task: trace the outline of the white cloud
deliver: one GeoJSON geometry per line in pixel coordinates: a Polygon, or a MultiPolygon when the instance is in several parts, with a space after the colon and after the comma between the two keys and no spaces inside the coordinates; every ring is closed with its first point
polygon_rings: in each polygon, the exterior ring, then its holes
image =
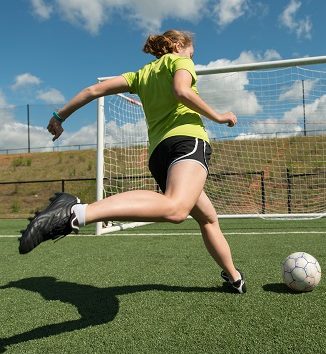
{"type": "Polygon", "coordinates": [[[91,144],[95,144],[97,139],[97,124],[96,122],[92,124],[87,126],[82,127],[79,131],[70,134],[65,131],[62,136],[58,142],[61,145],[76,145],[91,144]]]}
{"type": "MultiPolygon", "coordinates": [[[[4,125],[8,123],[12,123],[13,122],[15,117],[14,118],[13,110],[9,108],[4,109],[0,107],[0,122],[1,128],[0,130],[2,131],[4,125]]],[[[2,145],[2,141],[0,137],[0,141],[2,145]]]]}
{"type": "Polygon", "coordinates": [[[109,13],[109,7],[114,7],[113,3],[107,6],[107,3],[111,3],[111,1],[93,0],[92,1],[86,0],[57,0],[56,4],[58,12],[62,15],[65,20],[71,23],[76,25],[80,25],[84,28],[91,33],[96,34],[101,26],[105,23],[108,17],[109,13]]]}
{"type": "MultiPolygon", "coordinates": [[[[28,128],[26,124],[19,123],[19,122],[12,121],[6,123],[2,125],[0,132],[0,148],[7,149],[27,148],[28,144],[27,139],[28,138],[27,131],[28,128]]],[[[30,126],[30,140],[33,147],[49,147],[53,145],[52,141],[49,137],[49,133],[45,129],[40,127],[30,126]]]]}
{"type": "MultiPolygon", "coordinates": [[[[256,120],[254,124],[248,125],[246,133],[240,133],[236,138],[236,140],[269,138],[274,137],[287,137],[299,135],[302,136],[304,130],[303,115],[303,106],[300,104],[285,112],[281,118],[271,118],[260,120],[256,120]]],[[[326,94],[314,100],[312,103],[310,103],[305,105],[306,127],[307,135],[313,135],[325,132],[324,112],[326,111],[326,94]]]]}
{"type": "Polygon", "coordinates": [[[46,91],[39,91],[36,97],[38,98],[38,99],[50,104],[60,104],[65,102],[65,98],[62,93],[59,90],[52,88],[46,91]]]}
{"type": "MultiPolygon", "coordinates": [[[[32,89],[33,96],[42,101],[49,104],[60,104],[65,102],[65,98],[62,93],[58,90],[54,88],[52,88],[45,90],[40,90],[35,93],[32,89]]],[[[42,83],[41,79],[29,73],[25,73],[17,76],[16,75],[14,83],[11,87],[12,90],[24,89],[28,88],[29,90],[31,87],[38,86],[42,83]]],[[[0,98],[0,105],[1,103],[1,96],[0,98]]]]}
{"type": "MultiPolygon", "coordinates": [[[[14,106],[8,104],[6,99],[2,91],[0,89],[0,124],[1,128],[0,130],[2,130],[3,125],[14,121],[14,116],[13,112],[14,106]]],[[[0,137],[0,141],[1,143],[1,139],[0,137]]]]}
{"type": "Polygon", "coordinates": [[[41,82],[41,80],[37,77],[29,73],[26,73],[16,76],[14,84],[10,87],[14,90],[16,90],[24,87],[31,86],[39,85],[41,82]]]}
{"type": "Polygon", "coordinates": [[[279,18],[281,25],[287,28],[292,32],[296,33],[298,38],[304,37],[305,38],[311,38],[312,23],[309,17],[307,15],[304,19],[296,20],[296,15],[301,6],[301,2],[298,0],[291,0],[288,6],[284,10],[281,14],[279,18]]]}
{"type": "MultiPolygon", "coordinates": [[[[202,76],[198,76],[198,88],[201,96],[213,107],[220,112],[224,112],[228,111],[239,112],[244,115],[254,115],[262,110],[254,91],[249,91],[248,88],[249,81],[247,72],[239,72],[235,73],[229,73],[214,75],[202,76]]],[[[232,61],[227,59],[221,59],[211,62],[207,65],[196,65],[196,69],[216,68],[239,64],[243,64],[281,58],[277,51],[270,49],[262,54],[258,53],[254,53],[250,51],[242,52],[238,58],[232,61]]]]}
{"type": "MultiPolygon", "coordinates": [[[[303,95],[303,91],[302,82],[301,80],[294,82],[291,87],[290,87],[280,95],[279,100],[281,101],[292,100],[301,99],[303,95]]],[[[310,93],[314,87],[318,80],[314,80],[306,79],[308,80],[304,80],[304,91],[306,98],[310,93]]]]}
{"type": "Polygon", "coordinates": [[[6,99],[2,91],[0,89],[0,106],[6,106],[7,104],[6,99]]]}
{"type": "Polygon", "coordinates": [[[92,34],[97,34],[102,26],[114,15],[120,14],[124,18],[131,19],[141,28],[149,32],[159,31],[163,20],[170,18],[185,20],[193,22],[199,19],[206,10],[209,0],[182,0],[178,1],[172,0],[159,1],[135,0],[55,0],[51,7],[42,0],[35,0],[31,2],[35,15],[45,19],[49,18],[51,14],[55,12],[59,14],[68,22],[82,27],[92,34]]]}
{"type": "Polygon", "coordinates": [[[35,14],[42,19],[46,20],[50,18],[51,14],[53,11],[53,6],[50,5],[45,3],[45,1],[41,0],[31,0],[32,7],[35,14]]]}
{"type": "MultiPolygon", "coordinates": [[[[278,85],[281,93],[277,90],[272,98],[270,90],[266,92],[263,85],[261,89],[256,85],[267,83],[273,84],[277,81],[272,70],[270,78],[259,77],[259,73],[239,72],[210,75],[199,75],[198,88],[202,97],[219,112],[234,111],[239,117],[239,124],[231,130],[223,125],[219,126],[205,119],[206,127],[211,137],[230,138],[230,134],[238,139],[249,139],[273,137],[284,137],[302,135],[303,128],[302,81],[298,79],[284,87],[282,92],[281,80],[278,85]],[[295,101],[299,103],[294,107],[295,101]],[[277,100],[283,102],[278,104],[277,100]],[[256,76],[257,81],[253,81],[256,76]]],[[[306,120],[308,134],[314,134],[318,132],[325,131],[324,114],[326,110],[326,95],[314,99],[316,85],[318,85],[318,79],[307,79],[304,82],[306,102],[305,106],[306,120]]],[[[263,53],[255,53],[250,51],[241,53],[239,57],[233,61],[222,59],[212,62],[207,65],[196,65],[197,69],[214,68],[274,59],[280,59],[279,53],[271,49],[263,53]]]]}
{"type": "Polygon", "coordinates": [[[198,21],[205,11],[208,4],[208,0],[181,0],[177,1],[173,0],[157,1],[134,0],[132,1],[128,1],[129,5],[127,6],[130,10],[129,17],[135,20],[138,26],[150,32],[155,32],[159,31],[163,20],[168,18],[179,19],[194,22],[198,21]]]}
{"type": "MultiPolygon", "coordinates": [[[[38,148],[42,147],[44,151],[47,151],[55,146],[59,146],[92,144],[96,144],[97,130],[96,122],[91,125],[83,127],[79,131],[72,133],[70,133],[65,130],[61,137],[54,144],[52,141],[52,137],[49,133],[46,128],[37,126],[30,125],[30,138],[31,148],[38,148]]],[[[28,149],[28,128],[27,124],[22,123],[15,121],[11,116],[12,120],[0,120],[1,125],[0,134],[0,149],[28,149]]]]}
{"type": "Polygon", "coordinates": [[[132,123],[127,123],[122,125],[118,125],[116,121],[111,121],[107,123],[106,128],[107,134],[105,138],[107,143],[111,146],[119,146],[124,145],[127,140],[129,144],[136,144],[140,143],[141,144],[147,142],[148,138],[147,137],[147,128],[146,124],[145,119],[140,119],[132,123]]]}
{"type": "Polygon", "coordinates": [[[264,61],[279,60],[283,58],[281,56],[276,50],[272,49],[267,49],[263,55],[259,60],[260,61],[264,61]]]}
{"type": "Polygon", "coordinates": [[[217,3],[214,8],[214,13],[217,17],[217,22],[219,26],[224,27],[228,25],[236,20],[240,17],[243,16],[248,9],[248,4],[247,0],[218,0],[217,3]]]}
{"type": "MultiPolygon", "coordinates": [[[[106,130],[105,143],[109,145],[115,147],[125,145],[127,141],[130,144],[137,144],[147,142],[147,128],[146,124],[145,119],[139,119],[133,123],[128,123],[119,125],[116,121],[112,120],[106,123],[106,130]]],[[[90,125],[85,126],[75,133],[69,134],[65,132],[60,141],[60,145],[75,145],[92,144],[96,144],[97,136],[97,124],[96,122],[90,125]]]]}
{"type": "MultiPolygon", "coordinates": [[[[316,99],[311,103],[305,105],[305,112],[306,118],[307,130],[320,131],[318,132],[325,131],[325,116],[324,112],[326,112],[326,95],[322,95],[322,96],[316,99]]],[[[302,126],[303,118],[303,110],[302,105],[298,105],[284,114],[284,120],[288,122],[301,122],[302,126]]]]}
{"type": "Polygon", "coordinates": [[[276,50],[272,49],[267,49],[265,52],[261,53],[262,52],[245,51],[241,52],[239,58],[235,60],[229,64],[227,65],[236,64],[244,64],[251,63],[268,61],[281,59],[280,55],[276,50]]]}
{"type": "MultiPolygon", "coordinates": [[[[156,32],[160,30],[163,21],[167,19],[172,19],[188,21],[194,23],[204,16],[214,18],[220,27],[223,28],[245,15],[249,16],[264,16],[268,11],[268,5],[260,1],[244,0],[167,0],[163,1],[155,0],[78,0],[53,0],[52,2],[43,0],[30,0],[34,15],[44,20],[48,19],[55,14],[61,16],[63,20],[83,28],[91,34],[97,34],[104,25],[114,16],[121,16],[124,20],[131,21],[139,27],[147,32],[156,32]]],[[[300,0],[291,0],[287,7],[283,11],[279,18],[281,24],[300,37],[311,38],[312,22],[308,16],[302,19],[296,19],[296,15],[301,5],[300,0]]]]}
{"type": "Polygon", "coordinates": [[[219,112],[228,112],[226,111],[240,112],[245,115],[254,115],[261,111],[261,107],[254,92],[252,91],[248,91],[246,87],[249,82],[246,72],[239,72],[237,73],[229,73],[212,75],[199,77],[198,84],[198,88],[201,96],[214,108],[219,112]]]}

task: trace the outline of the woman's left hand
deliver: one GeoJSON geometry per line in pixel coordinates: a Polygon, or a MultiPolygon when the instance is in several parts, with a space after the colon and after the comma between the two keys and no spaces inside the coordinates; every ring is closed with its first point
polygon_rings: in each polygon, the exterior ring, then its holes
{"type": "Polygon", "coordinates": [[[229,127],[233,127],[237,122],[237,118],[236,115],[232,112],[225,112],[227,113],[220,114],[219,121],[221,123],[226,123],[229,127]]]}

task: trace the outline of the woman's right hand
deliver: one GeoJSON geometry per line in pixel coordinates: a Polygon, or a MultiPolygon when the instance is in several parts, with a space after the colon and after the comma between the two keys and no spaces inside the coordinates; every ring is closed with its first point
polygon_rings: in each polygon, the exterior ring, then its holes
{"type": "Polygon", "coordinates": [[[53,116],[52,116],[47,127],[47,130],[54,136],[52,140],[53,141],[54,141],[59,138],[62,133],[64,130],[62,126],[61,122],[60,122],[53,116]]]}

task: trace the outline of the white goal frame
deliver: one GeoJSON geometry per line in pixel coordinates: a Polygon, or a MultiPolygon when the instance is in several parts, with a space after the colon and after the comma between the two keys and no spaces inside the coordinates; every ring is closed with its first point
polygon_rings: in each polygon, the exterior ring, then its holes
{"type": "MultiPolygon", "coordinates": [[[[326,56],[316,56],[303,58],[251,63],[228,66],[202,69],[197,70],[197,75],[219,74],[222,73],[260,70],[273,69],[303,65],[304,66],[316,64],[326,64],[326,56]]],[[[97,154],[96,199],[99,200],[103,199],[104,177],[104,168],[105,132],[105,102],[104,97],[99,97],[97,105],[97,154]]],[[[118,224],[108,227],[110,228],[104,227],[102,222],[98,222],[96,225],[96,234],[98,235],[109,232],[140,226],[149,223],[143,222],[118,224]]],[[[257,217],[262,218],[288,218],[289,214],[257,214],[245,214],[223,215],[219,215],[220,218],[252,218],[257,217]]],[[[318,214],[314,213],[308,214],[290,214],[291,218],[310,218],[323,217],[326,213],[318,214]]],[[[99,77],[96,81],[101,82],[106,80],[110,77],[99,77]]]]}
{"type": "MultiPolygon", "coordinates": [[[[105,106],[104,97],[100,97],[97,101],[97,161],[96,184],[96,200],[98,201],[103,199],[104,183],[104,161],[105,139],[105,112],[104,108],[105,106]]],[[[121,223],[117,223],[108,227],[103,227],[103,222],[96,222],[96,235],[100,235],[104,233],[118,231],[150,224],[150,222],[137,222],[121,223]]],[[[111,77],[106,77],[102,78],[98,78],[98,82],[100,82],[110,78],[111,77]]],[[[133,104],[141,105],[142,104],[133,100],[133,104]]],[[[119,94],[123,97],[128,100],[129,98],[121,94],[119,94]]]]}

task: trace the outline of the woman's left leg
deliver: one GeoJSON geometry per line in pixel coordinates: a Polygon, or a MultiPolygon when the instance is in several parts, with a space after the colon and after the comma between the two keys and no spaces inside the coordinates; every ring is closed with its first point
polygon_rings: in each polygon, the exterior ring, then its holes
{"type": "Polygon", "coordinates": [[[216,262],[227,274],[232,282],[233,282],[239,279],[239,273],[235,267],[229,245],[220,228],[217,215],[214,207],[204,191],[203,190],[195,206],[191,212],[191,216],[197,221],[200,227],[204,243],[209,253],[216,262]]]}

